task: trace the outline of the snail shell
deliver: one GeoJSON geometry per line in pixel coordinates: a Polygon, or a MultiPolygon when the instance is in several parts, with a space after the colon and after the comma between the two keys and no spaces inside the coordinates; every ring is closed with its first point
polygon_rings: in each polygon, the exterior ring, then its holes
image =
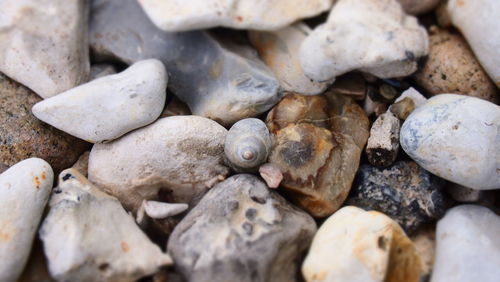
{"type": "Polygon", "coordinates": [[[255,118],[249,118],[238,121],[230,129],[226,137],[224,150],[226,159],[231,167],[238,171],[251,170],[266,162],[272,148],[272,139],[268,129],[263,121],[255,118]]]}

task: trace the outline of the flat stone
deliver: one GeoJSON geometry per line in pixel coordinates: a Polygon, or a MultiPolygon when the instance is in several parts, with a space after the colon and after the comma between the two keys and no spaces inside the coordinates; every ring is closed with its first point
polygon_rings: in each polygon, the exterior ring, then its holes
{"type": "Polygon", "coordinates": [[[35,158],[31,158],[22,161],[16,164],[4,172],[0,176],[0,259],[2,262],[0,265],[0,281],[13,282],[19,278],[28,260],[34,238],[46,204],[50,195],[53,181],[53,172],[49,164],[41,159],[35,158]]]}
{"type": "Polygon", "coordinates": [[[417,60],[428,53],[428,38],[426,30],[419,25],[415,17],[406,15],[396,0],[381,1],[377,0],[338,0],[332,9],[326,23],[318,26],[303,42],[300,51],[300,61],[305,74],[312,79],[318,81],[326,81],[353,70],[358,70],[372,74],[377,77],[382,78],[400,77],[409,75],[417,70],[417,60]]]}
{"type": "Polygon", "coordinates": [[[474,205],[462,205],[451,209],[447,213],[445,217],[438,222],[436,234],[437,242],[434,268],[431,279],[432,282],[449,281],[463,282],[470,281],[479,281],[492,282],[497,281],[500,276],[500,255],[498,251],[500,248],[500,242],[497,237],[500,232],[500,217],[485,207],[474,205]]]}
{"type": "Polygon", "coordinates": [[[164,107],[166,96],[167,74],[163,64],[157,60],[151,59],[137,62],[121,73],[100,78],[79,86],[58,95],[42,101],[33,106],[32,111],[37,118],[59,129],[88,142],[95,143],[111,141],[133,130],[154,122],[160,115],[164,107]]]}
{"type": "Polygon", "coordinates": [[[500,188],[500,155],[498,149],[500,145],[500,107],[494,104],[478,98],[452,94],[442,94],[429,99],[427,103],[415,110],[406,120],[401,128],[400,139],[401,145],[405,152],[421,166],[430,172],[445,179],[465,186],[483,190],[495,189],[500,188]]]}
{"type": "Polygon", "coordinates": [[[19,82],[32,90],[43,98],[51,97],[87,81],[90,67],[89,61],[87,33],[88,19],[88,1],[82,0],[61,0],[49,1],[27,0],[1,0],[2,11],[0,15],[0,72],[19,82]]]}
{"type": "Polygon", "coordinates": [[[442,0],[398,0],[398,1],[402,6],[406,13],[417,15],[424,14],[429,12],[436,8],[441,1],[442,0]]]}
{"type": "Polygon", "coordinates": [[[144,200],[153,200],[172,203],[188,203],[191,207],[205,194],[207,190],[225,178],[230,171],[224,164],[224,142],[227,130],[212,120],[196,116],[176,116],[159,119],[152,124],[132,132],[110,143],[94,145],[90,154],[88,171],[89,180],[108,193],[118,198],[127,209],[136,211],[144,200]]]}
{"type": "Polygon", "coordinates": [[[35,93],[0,74],[0,164],[7,167],[11,166],[18,162],[27,158],[34,157],[42,158],[51,164],[56,173],[71,166],[86,149],[88,144],[39,121],[36,117],[31,114],[31,109],[33,105],[41,100],[35,93]]]}
{"type": "Polygon", "coordinates": [[[316,230],[316,224],[308,214],[291,205],[278,194],[268,189],[266,185],[254,175],[240,174],[231,177],[211,189],[177,226],[170,237],[167,249],[174,259],[176,268],[187,281],[275,281],[279,282],[297,281],[297,273],[302,254],[308,247],[316,230]]]}
{"type": "Polygon", "coordinates": [[[160,248],[150,241],[135,223],[133,219],[123,208],[117,199],[104,193],[94,186],[75,169],[66,169],[59,176],[59,184],[54,190],[50,203],[50,210],[41,227],[39,233],[44,245],[44,251],[48,261],[50,274],[58,281],[135,281],[141,277],[154,274],[162,266],[173,263],[169,255],[162,253],[160,248]]]}
{"type": "Polygon", "coordinates": [[[233,28],[263,30],[275,30],[286,26],[300,19],[314,16],[330,9],[334,1],[332,0],[271,0],[265,1],[239,0],[234,2],[221,0],[192,0],[188,2],[181,2],[173,0],[140,0],[138,1],[155,24],[160,28],[166,31],[184,31],[198,29],[204,29],[219,26],[223,26],[233,28]]]}
{"type": "Polygon", "coordinates": [[[399,150],[399,142],[400,120],[389,111],[377,117],[370,130],[370,135],[368,139],[366,150],[367,156],[370,163],[377,166],[389,166],[395,161],[399,150]]]}

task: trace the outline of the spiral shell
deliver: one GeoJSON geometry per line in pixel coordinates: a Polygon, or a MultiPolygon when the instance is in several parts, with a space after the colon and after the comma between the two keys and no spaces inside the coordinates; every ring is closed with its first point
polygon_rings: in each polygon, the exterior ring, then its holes
{"type": "Polygon", "coordinates": [[[266,162],[272,148],[272,138],[264,122],[255,118],[248,118],[239,121],[232,126],[228,132],[225,141],[225,146],[224,148],[226,159],[231,167],[238,171],[246,171],[256,169],[260,165],[266,162]]]}

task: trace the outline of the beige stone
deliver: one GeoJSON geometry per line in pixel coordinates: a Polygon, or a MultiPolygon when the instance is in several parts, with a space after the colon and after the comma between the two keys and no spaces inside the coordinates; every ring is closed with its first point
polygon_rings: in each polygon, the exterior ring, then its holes
{"type": "Polygon", "coordinates": [[[423,14],[431,11],[437,7],[438,5],[442,0],[398,0],[402,6],[405,11],[406,12],[410,14],[417,15],[423,14]]]}

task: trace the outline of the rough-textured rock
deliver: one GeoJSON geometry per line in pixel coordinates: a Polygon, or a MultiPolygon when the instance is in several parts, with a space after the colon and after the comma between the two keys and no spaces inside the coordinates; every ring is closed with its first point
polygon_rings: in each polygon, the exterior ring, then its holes
{"type": "Polygon", "coordinates": [[[355,72],[351,72],[337,78],[335,82],[329,89],[331,92],[342,95],[349,96],[356,100],[364,100],[366,96],[367,88],[365,80],[361,74],[355,72]]]}
{"type": "Polygon", "coordinates": [[[88,19],[88,0],[1,0],[0,4],[1,8],[0,19],[0,71],[29,88],[42,97],[47,98],[69,89],[87,81],[90,67],[89,62],[87,33],[88,19]]]}
{"type": "Polygon", "coordinates": [[[370,163],[377,166],[389,166],[394,162],[398,154],[399,148],[399,142],[400,120],[388,111],[377,118],[373,124],[370,131],[370,135],[368,139],[366,150],[367,156],[370,163]]]}
{"type": "Polygon", "coordinates": [[[176,227],[168,242],[168,249],[175,261],[175,266],[185,277],[189,281],[296,281],[302,253],[307,249],[316,230],[316,225],[313,219],[304,212],[293,206],[276,193],[269,190],[263,182],[253,175],[239,174],[219,183],[206,194],[200,202],[176,227]]]}
{"type": "Polygon", "coordinates": [[[150,125],[130,133],[115,141],[105,144],[94,144],[89,159],[89,180],[108,193],[118,198],[127,209],[136,210],[144,200],[157,200],[165,202],[194,204],[211,187],[225,178],[229,170],[224,164],[223,158],[224,152],[224,142],[227,130],[215,122],[206,118],[194,116],[175,116],[160,119],[150,125]]]}
{"type": "Polygon", "coordinates": [[[86,143],[41,122],[31,114],[31,109],[33,105],[41,100],[38,96],[31,91],[15,82],[0,74],[0,164],[7,167],[27,158],[34,157],[38,157],[43,159],[50,163],[54,170],[57,172],[69,167],[74,163],[87,147],[86,143]]]}
{"type": "Polygon", "coordinates": [[[121,73],[100,78],[74,88],[58,95],[42,101],[33,106],[32,111],[37,118],[59,129],[79,138],[92,143],[111,141],[133,130],[149,124],[156,120],[163,110],[166,98],[167,73],[164,66],[160,61],[152,59],[137,62],[121,73]]]}
{"type": "Polygon", "coordinates": [[[305,95],[313,95],[322,93],[326,89],[329,84],[328,82],[323,83],[313,81],[305,75],[300,65],[299,58],[299,52],[301,44],[310,33],[311,29],[304,23],[298,23],[285,27],[279,30],[266,32],[262,31],[249,31],[249,38],[252,45],[256,48],[259,53],[260,57],[273,72],[280,82],[282,90],[299,93],[305,95]]]}
{"type": "Polygon", "coordinates": [[[357,206],[367,210],[376,210],[385,214],[393,219],[404,228],[406,232],[414,232],[418,227],[424,223],[440,217],[444,212],[445,208],[444,203],[444,197],[442,191],[443,182],[417,165],[416,163],[407,161],[400,161],[388,168],[379,168],[368,165],[362,165],[358,172],[350,194],[346,202],[351,205],[357,206]]]}
{"type": "Polygon", "coordinates": [[[300,60],[302,68],[307,76],[317,81],[324,81],[332,79],[344,73],[357,69],[374,75],[381,78],[386,78],[406,76],[417,70],[417,60],[428,53],[428,41],[427,34],[424,28],[419,26],[416,18],[405,14],[396,0],[340,0],[334,5],[326,23],[319,26],[304,40],[300,52],[300,60]]]}
{"type": "Polygon", "coordinates": [[[59,176],[59,184],[54,190],[50,203],[50,210],[41,227],[39,233],[44,245],[44,251],[49,263],[49,272],[57,281],[135,281],[141,277],[153,274],[162,266],[172,263],[171,257],[165,254],[141,231],[132,218],[123,208],[117,199],[104,193],[94,186],[75,169],[66,169],[59,176]]]}
{"type": "Polygon", "coordinates": [[[500,242],[497,237],[500,232],[500,217],[488,209],[484,207],[472,205],[462,205],[449,210],[444,218],[438,221],[436,235],[437,241],[435,262],[431,282],[452,281],[459,282],[478,281],[492,282],[497,281],[500,276],[500,254],[498,250],[500,249],[500,242]]]}
{"type": "Polygon", "coordinates": [[[427,59],[422,69],[415,73],[414,78],[419,85],[427,90],[430,94],[435,95],[445,93],[453,93],[466,95],[484,99],[494,103],[498,102],[497,88],[483,69],[475,57],[467,43],[462,36],[433,26],[430,30],[429,42],[430,40],[430,51],[427,59]]]}
{"type": "Polygon", "coordinates": [[[315,217],[324,217],[330,215],[338,209],[347,196],[359,164],[361,152],[367,142],[369,121],[363,111],[352,99],[331,93],[325,96],[302,96],[289,93],[267,116],[267,126],[276,138],[276,145],[271,154],[269,161],[280,169],[284,177],[281,185],[289,198],[315,217]]]}
{"type": "Polygon", "coordinates": [[[243,0],[232,1],[216,0],[192,0],[187,2],[175,0],[140,0],[138,1],[155,24],[160,28],[167,31],[182,31],[207,28],[221,26],[244,29],[269,30],[275,30],[286,26],[300,19],[314,16],[328,10],[332,6],[333,0],[269,0],[265,1],[243,0]]]}
{"type": "Polygon", "coordinates": [[[418,229],[411,239],[420,257],[422,264],[422,276],[426,278],[420,281],[428,281],[432,272],[434,262],[436,239],[435,224],[430,225],[426,225],[418,229]]]}
{"type": "Polygon", "coordinates": [[[492,103],[477,98],[451,94],[442,94],[429,99],[427,103],[415,110],[406,120],[401,129],[400,138],[401,146],[409,156],[425,169],[434,174],[453,182],[469,187],[486,190],[500,188],[500,149],[500,107],[492,103]]]}
{"type": "Polygon", "coordinates": [[[438,5],[442,0],[398,0],[398,1],[402,6],[406,13],[417,15],[423,14],[431,11],[437,7],[438,5]]]}
{"type": "Polygon", "coordinates": [[[279,83],[267,66],[259,60],[255,51],[245,46],[233,46],[229,44],[223,44],[207,33],[202,31],[171,33],[161,31],[153,24],[142,10],[136,0],[97,0],[93,2],[90,26],[90,43],[94,54],[101,58],[116,58],[128,64],[145,59],[156,58],[163,62],[169,73],[169,88],[178,98],[187,103],[193,114],[207,117],[216,120],[225,125],[229,125],[243,118],[256,116],[268,110],[280,100],[278,91],[279,83]]]}
{"type": "Polygon", "coordinates": [[[109,64],[94,64],[96,65],[91,65],[90,70],[89,82],[90,81],[105,76],[115,74],[117,72],[114,66],[109,64]]]}
{"type": "Polygon", "coordinates": [[[34,158],[30,158],[16,164],[4,172],[0,176],[0,259],[2,262],[0,265],[0,281],[11,282],[16,282],[23,270],[28,259],[33,241],[53,184],[53,172],[49,164],[42,159],[34,158]]]}
{"type": "Polygon", "coordinates": [[[341,209],[327,219],[321,226],[315,236],[311,247],[302,267],[302,272],[307,282],[318,281],[335,281],[366,282],[370,281],[377,282],[388,281],[392,282],[401,281],[420,281],[421,271],[421,264],[419,256],[413,244],[400,227],[392,220],[383,214],[376,211],[367,212],[355,207],[348,206],[341,209]]]}

